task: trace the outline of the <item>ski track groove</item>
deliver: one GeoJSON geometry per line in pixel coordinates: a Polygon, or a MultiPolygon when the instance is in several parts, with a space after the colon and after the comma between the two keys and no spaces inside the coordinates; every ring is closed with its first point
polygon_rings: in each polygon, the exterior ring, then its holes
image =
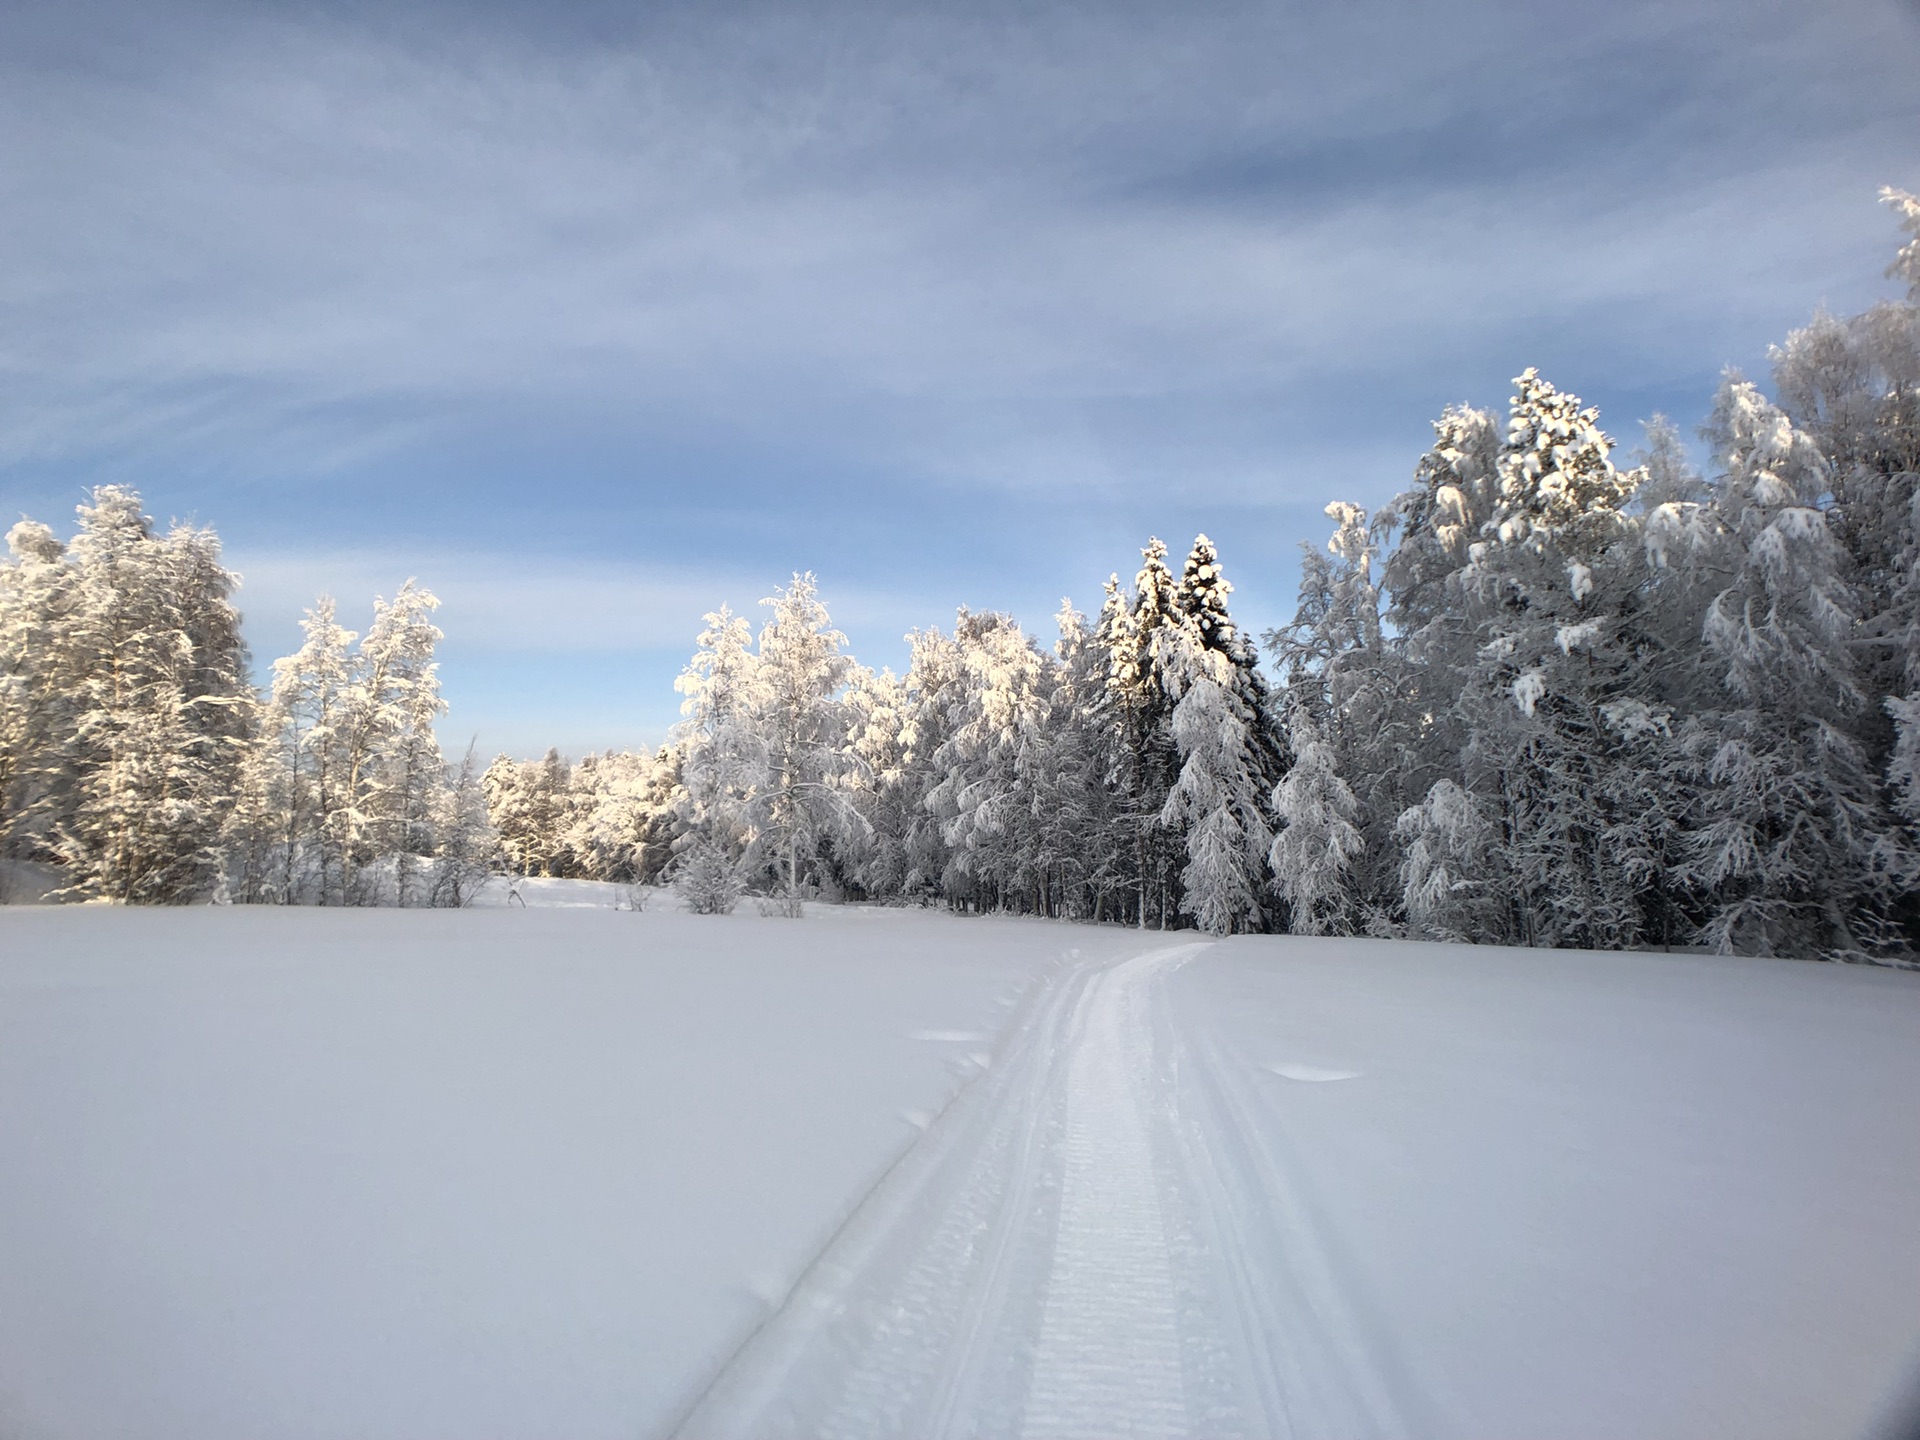
{"type": "Polygon", "coordinates": [[[1262,1138],[1263,1103],[1240,1062],[1200,1027],[1180,1024],[1165,994],[1167,977],[1207,945],[1174,945],[1116,962],[1084,962],[1051,975],[1022,1003],[992,1065],[963,1089],[857,1207],[781,1306],[745,1343],[671,1433],[680,1437],[1083,1437],[1283,1436],[1291,1440],[1387,1440],[1407,1434],[1405,1393],[1383,1362],[1387,1336],[1349,1298],[1359,1279],[1316,1222],[1296,1168],[1262,1138]]]}
{"type": "Polygon", "coordinates": [[[1179,1319],[1157,1174],[1138,1085],[1146,1070],[1137,971],[1143,976],[1163,960],[1153,953],[1103,971],[1088,984],[1076,1009],[1067,1086],[1068,1118],[1058,1229],[1021,1434],[1043,1440],[1084,1434],[1087,1414],[1098,1414],[1108,1433],[1177,1439],[1188,1434],[1179,1319]]]}
{"type": "Polygon", "coordinates": [[[1282,1158],[1256,1119],[1262,1107],[1244,1080],[1244,1072],[1212,1037],[1196,1030],[1188,1046],[1198,1062],[1189,1068],[1196,1082],[1187,1093],[1200,1114],[1194,1127],[1217,1143],[1209,1147],[1213,1204],[1226,1210],[1236,1240],[1225,1256],[1247,1319],[1248,1333],[1266,1335],[1272,1343],[1259,1351],[1271,1366],[1261,1388],[1276,1390],[1284,1422],[1269,1433],[1298,1437],[1341,1436],[1361,1440],[1393,1440],[1413,1433],[1406,1420],[1411,1398],[1391,1374],[1389,1341],[1359,1306],[1360,1277],[1339,1259],[1339,1249],[1316,1218],[1297,1166],[1282,1158]]]}

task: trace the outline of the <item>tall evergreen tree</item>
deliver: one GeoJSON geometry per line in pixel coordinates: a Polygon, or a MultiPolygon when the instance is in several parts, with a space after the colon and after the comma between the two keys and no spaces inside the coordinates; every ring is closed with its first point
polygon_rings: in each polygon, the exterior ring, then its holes
{"type": "Polygon", "coordinates": [[[1370,526],[1359,506],[1336,501],[1325,508],[1336,529],[1323,551],[1305,544],[1295,621],[1265,637],[1283,678],[1283,721],[1295,747],[1294,766],[1274,792],[1275,811],[1291,832],[1278,835],[1271,858],[1278,888],[1289,900],[1289,926],[1315,933],[1348,933],[1355,928],[1383,928],[1400,905],[1393,823],[1409,801],[1408,774],[1420,776],[1429,762],[1431,714],[1415,710],[1420,670],[1385,642],[1374,568],[1389,511],[1370,526]],[[1309,762],[1297,748],[1303,743],[1317,746],[1309,762]],[[1353,837],[1338,827],[1351,823],[1353,837]]]}
{"type": "Polygon", "coordinates": [[[1830,488],[1830,469],[1816,444],[1750,384],[1735,376],[1721,390],[1710,432],[1724,472],[1716,491],[1724,553],[1718,567],[1732,577],[1709,606],[1703,643],[1725,686],[1724,707],[1705,719],[1714,742],[1703,823],[1694,839],[1691,871],[1712,895],[1716,908],[1706,936],[1721,949],[1754,953],[1862,955],[1895,943],[1889,921],[1894,900],[1913,872],[1909,853],[1879,805],[1875,779],[1854,725],[1866,704],[1853,661],[1854,597],[1844,578],[1845,553],[1819,504],[1830,488]]]}
{"type": "Polygon", "coordinates": [[[1056,898],[1045,912],[1101,920],[1118,914],[1133,888],[1129,880],[1130,848],[1121,822],[1124,811],[1106,780],[1107,733],[1102,706],[1108,666],[1091,624],[1066,600],[1055,618],[1058,629],[1054,663],[1045,679],[1049,707],[1041,743],[1045,755],[1037,768],[1035,805],[1039,822],[1036,863],[1043,876],[1043,891],[1056,898]]]}
{"type": "Polygon", "coordinates": [[[924,901],[940,895],[951,859],[944,822],[929,798],[946,776],[940,758],[951,736],[965,675],[958,642],[934,628],[908,634],[911,658],[905,679],[899,743],[899,811],[903,815],[901,896],[924,901]]]}
{"type": "Polygon", "coordinates": [[[322,595],[302,619],[303,645],[293,655],[277,660],[262,746],[249,765],[249,796],[241,818],[251,823],[257,817],[277,834],[270,847],[250,843],[249,855],[271,854],[271,879],[249,871],[245,888],[249,898],[271,898],[286,904],[340,904],[346,898],[347,864],[341,845],[343,814],[350,804],[343,740],[348,723],[353,677],[351,646],[357,635],[337,623],[333,598],[322,595]]]}
{"type": "Polygon", "coordinates": [[[1273,833],[1267,804],[1282,771],[1279,748],[1272,739],[1265,686],[1257,671],[1255,653],[1231,620],[1226,599],[1231,592],[1211,541],[1201,534],[1189,554],[1157,655],[1162,684],[1173,707],[1170,726],[1180,765],[1159,819],[1183,839],[1184,863],[1180,873],[1181,910],[1211,934],[1260,929],[1265,921],[1266,866],[1273,833]]]}
{"type": "Polygon", "coordinates": [[[57,764],[64,773],[54,826],[54,848],[65,867],[68,895],[130,902],[179,902],[207,892],[220,874],[220,826],[233,797],[253,715],[238,620],[229,599],[235,579],[219,565],[218,545],[210,533],[178,525],[165,537],[156,536],[135,492],[120,487],[101,487],[79,512],[80,528],[66,555],[72,570],[69,602],[57,632],[49,636],[48,683],[69,698],[72,728],[57,764]]]}
{"type": "Polygon", "coordinates": [[[1182,864],[1180,837],[1171,834],[1163,817],[1180,765],[1172,724],[1173,703],[1164,676],[1177,648],[1177,583],[1166,563],[1166,546],[1155,537],[1144,550],[1131,597],[1122,598],[1112,585],[1097,634],[1109,660],[1108,712],[1116,743],[1108,779],[1127,800],[1125,820],[1133,834],[1138,924],[1144,929],[1153,918],[1165,929],[1178,909],[1178,876],[1182,864]]]}
{"type": "Polygon", "coordinates": [[[72,727],[72,698],[61,689],[55,663],[72,581],[72,568],[62,563],[66,546],[42,523],[24,520],[8,531],[9,561],[0,567],[0,859],[50,859],[50,809],[59,799],[64,780],[65,739],[72,727]]]}
{"type": "Polygon", "coordinates": [[[1026,908],[1025,897],[1037,889],[1033,863],[1038,789],[1045,763],[1045,725],[1049,709],[1043,656],[1011,617],[993,612],[971,613],[962,608],[956,620],[954,641],[959,663],[957,682],[945,688],[945,739],[933,760],[943,773],[925,801],[941,822],[949,861],[941,883],[949,902],[980,910],[1026,908]]]}
{"type": "Polygon", "coordinates": [[[419,890],[419,869],[437,849],[434,822],[447,780],[446,765],[434,733],[434,724],[447,707],[440,695],[434,651],[443,634],[430,620],[439,599],[409,579],[390,602],[376,597],[373,623],[359,647],[341,734],[346,806],[335,813],[340,823],[339,847],[347,867],[345,886],[353,903],[366,903],[385,878],[361,880],[361,868],[375,862],[391,863],[394,900],[403,906],[426,897],[419,890]]]}
{"type": "Polygon", "coordinates": [[[1365,848],[1364,836],[1356,824],[1359,803],[1338,770],[1333,745],[1319,733],[1309,712],[1302,708],[1293,714],[1291,741],[1293,763],[1274,791],[1273,802],[1277,823],[1269,861],[1287,909],[1287,929],[1300,934],[1352,934],[1356,930],[1358,909],[1348,873],[1365,848]]]}
{"type": "Polygon", "coordinates": [[[845,783],[858,762],[848,745],[847,716],[839,697],[853,663],[843,652],[846,637],[833,628],[811,572],[794,575],[789,585],[761,602],[772,612],[758,639],[758,702],[754,714],[756,839],[750,853],[755,862],[773,869],[789,913],[798,915],[804,885],[818,885],[825,873],[832,842],[865,824],[845,783]]]}
{"type": "Polygon", "coordinates": [[[685,698],[674,741],[681,759],[676,805],[680,815],[677,863],[693,864],[702,898],[729,910],[741,884],[736,873],[751,835],[747,818],[756,750],[751,727],[760,685],[750,623],[724,606],[706,616],[695,654],[675,684],[685,698]]]}

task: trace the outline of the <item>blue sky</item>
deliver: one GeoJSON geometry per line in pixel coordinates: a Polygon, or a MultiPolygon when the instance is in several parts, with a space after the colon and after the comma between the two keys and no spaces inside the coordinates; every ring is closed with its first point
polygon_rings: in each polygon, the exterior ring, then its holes
{"type": "Polygon", "coordinates": [[[1896,2],[1636,4],[895,5],[75,4],[0,15],[0,511],[62,523],[90,484],[135,483],[156,515],[212,522],[242,573],[249,637],[262,663],[292,647],[301,606],[330,590],[351,624],[410,574],[442,594],[448,741],[523,753],[658,742],[677,711],[671,684],[708,608],[748,609],[794,569],[810,567],[862,660],[900,665],[908,627],[949,623],[956,604],[1010,610],[1043,634],[1062,594],[1088,608],[1152,533],[1178,551],[1201,529],[1220,545],[1243,621],[1259,629],[1289,614],[1300,539],[1322,539],[1327,499],[1381,503],[1403,484],[1446,403],[1500,404],[1526,364],[1587,398],[1627,446],[1655,409],[1696,424],[1725,364],[1764,374],[1767,347],[1822,305],[1847,312],[1893,292],[1881,273],[1897,241],[1878,186],[1920,187],[1920,9],[1896,2]]]}

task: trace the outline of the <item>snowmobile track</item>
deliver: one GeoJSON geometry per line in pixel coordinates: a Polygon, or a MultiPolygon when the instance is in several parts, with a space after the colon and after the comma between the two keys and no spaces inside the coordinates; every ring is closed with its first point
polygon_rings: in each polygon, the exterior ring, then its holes
{"type": "Polygon", "coordinates": [[[1245,1068],[1208,1035],[1183,1031],[1165,996],[1167,977],[1207,948],[1203,942],[1158,949],[1114,963],[1083,963],[1057,973],[1025,1002],[992,1064],[957,1096],[867,1196],[773,1314],[735,1355],[671,1433],[680,1437],[863,1437],[1276,1436],[1299,1440],[1379,1440],[1407,1434],[1405,1392],[1380,1361],[1388,1339],[1353,1298],[1355,1276],[1326,1241],[1300,1181],[1255,1124],[1261,1101],[1245,1068]]]}

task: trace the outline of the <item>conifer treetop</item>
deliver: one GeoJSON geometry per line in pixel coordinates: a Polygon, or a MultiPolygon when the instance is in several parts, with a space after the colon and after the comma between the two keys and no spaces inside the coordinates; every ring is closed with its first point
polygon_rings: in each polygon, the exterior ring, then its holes
{"type": "Polygon", "coordinates": [[[1886,272],[1889,278],[1905,281],[1909,287],[1908,294],[1910,300],[1920,304],[1920,197],[1891,187],[1883,187],[1880,198],[1900,215],[1902,229],[1911,239],[1900,250],[1886,272]]]}
{"type": "Polygon", "coordinates": [[[1597,408],[1583,407],[1577,395],[1560,392],[1530,367],[1515,379],[1506,437],[1498,464],[1498,500],[1484,530],[1502,542],[1541,544],[1547,537],[1596,515],[1616,513],[1630,500],[1638,481],[1638,473],[1617,471],[1610,459],[1614,441],[1599,427],[1597,408]]]}

